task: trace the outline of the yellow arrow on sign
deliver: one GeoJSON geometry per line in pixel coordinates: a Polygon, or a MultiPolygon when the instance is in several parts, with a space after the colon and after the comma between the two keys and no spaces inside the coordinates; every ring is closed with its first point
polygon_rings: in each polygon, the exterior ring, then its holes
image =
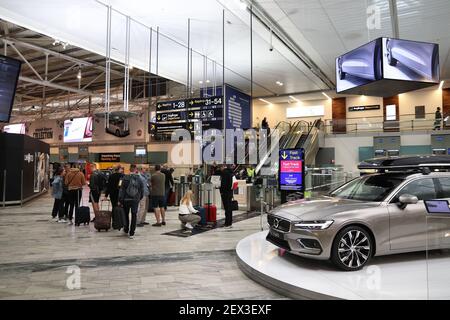
{"type": "Polygon", "coordinates": [[[189,102],[192,106],[194,102],[192,101],[189,102]]]}
{"type": "Polygon", "coordinates": [[[193,128],[191,124],[189,127],[191,130],[193,128]]]}
{"type": "Polygon", "coordinates": [[[150,128],[155,129],[155,125],[151,125],[153,126],[150,128]]]}
{"type": "Polygon", "coordinates": [[[282,155],[282,158],[285,159],[288,157],[288,156],[285,151],[284,151],[282,155]]]}
{"type": "Polygon", "coordinates": [[[192,118],[193,114],[192,111],[191,113],[190,111],[189,116],[191,116],[192,118]]]}

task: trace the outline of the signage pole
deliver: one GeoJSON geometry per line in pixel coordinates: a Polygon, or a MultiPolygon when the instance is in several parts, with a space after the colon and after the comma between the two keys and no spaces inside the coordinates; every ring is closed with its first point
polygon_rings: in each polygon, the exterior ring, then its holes
{"type": "Polygon", "coordinates": [[[187,69],[186,94],[186,98],[189,98],[190,88],[190,18],[188,18],[188,23],[187,46],[187,69]]]}
{"type": "Polygon", "coordinates": [[[223,9],[222,24],[222,85],[223,107],[223,128],[222,133],[223,137],[222,142],[222,155],[223,163],[225,163],[226,157],[225,158],[226,146],[226,130],[227,108],[226,103],[225,82],[225,9],[223,9]]]}

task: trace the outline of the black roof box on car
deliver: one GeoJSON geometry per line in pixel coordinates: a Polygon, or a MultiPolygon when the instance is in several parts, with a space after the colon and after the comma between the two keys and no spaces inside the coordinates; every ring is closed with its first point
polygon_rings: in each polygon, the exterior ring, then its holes
{"type": "Polygon", "coordinates": [[[358,165],[358,169],[373,169],[383,173],[385,170],[394,171],[424,171],[425,168],[432,169],[450,169],[450,155],[426,155],[424,156],[411,156],[391,157],[387,157],[368,159],[363,161],[358,165]]]}

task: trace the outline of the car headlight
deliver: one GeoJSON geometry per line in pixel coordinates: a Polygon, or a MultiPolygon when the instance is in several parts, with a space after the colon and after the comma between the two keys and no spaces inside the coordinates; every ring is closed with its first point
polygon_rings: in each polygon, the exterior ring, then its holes
{"type": "Polygon", "coordinates": [[[334,221],[332,220],[317,220],[315,221],[303,221],[295,224],[295,227],[300,229],[313,230],[322,230],[326,229],[331,226],[334,221]]]}

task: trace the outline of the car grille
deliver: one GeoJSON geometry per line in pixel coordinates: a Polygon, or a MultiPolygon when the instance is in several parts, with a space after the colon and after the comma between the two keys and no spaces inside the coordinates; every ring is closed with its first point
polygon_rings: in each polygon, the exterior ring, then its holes
{"type": "Polygon", "coordinates": [[[277,230],[285,232],[289,232],[290,230],[290,225],[291,227],[290,221],[280,218],[276,216],[272,215],[269,214],[267,218],[267,219],[269,226],[277,230]],[[278,220],[278,225],[276,228],[275,225],[276,220],[278,220]]]}
{"type": "Polygon", "coordinates": [[[267,234],[266,240],[277,246],[281,248],[289,251],[291,250],[287,241],[285,240],[280,239],[275,237],[269,233],[267,234]]]}

